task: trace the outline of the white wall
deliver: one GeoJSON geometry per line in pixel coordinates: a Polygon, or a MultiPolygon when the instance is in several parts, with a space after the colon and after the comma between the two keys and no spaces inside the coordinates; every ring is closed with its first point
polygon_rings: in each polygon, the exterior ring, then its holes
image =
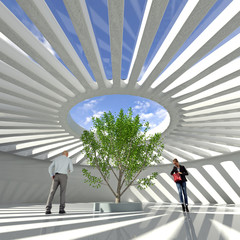
{"type": "MultiPolygon", "coordinates": [[[[51,183],[51,179],[48,172],[49,161],[42,161],[1,152],[0,155],[0,204],[19,203],[45,203],[48,195],[51,183]]],[[[220,163],[224,161],[232,161],[240,170],[240,152],[236,152],[231,154],[220,157],[190,162],[183,164],[189,169],[194,168],[198,170],[226,203],[236,203],[237,196],[240,197],[240,189],[238,185],[232,178],[224,169],[220,163]],[[229,190],[223,190],[219,185],[219,179],[214,180],[202,167],[209,164],[214,165],[236,194],[234,199],[228,194],[229,190]]],[[[168,202],[178,200],[178,195],[176,191],[176,187],[169,174],[173,165],[163,165],[156,167],[152,167],[145,171],[142,176],[147,175],[154,171],[158,171],[160,175],[158,179],[158,184],[145,191],[140,191],[133,187],[124,194],[122,201],[131,201],[168,202]],[[167,173],[164,177],[161,173],[167,173]]],[[[95,189],[83,182],[83,177],[81,171],[82,167],[75,165],[74,171],[69,177],[67,192],[67,202],[85,202],[108,201],[114,201],[114,197],[107,187],[103,186],[99,189],[95,189]]],[[[190,199],[194,202],[201,202],[204,198],[213,203],[217,203],[208,188],[203,187],[190,173],[188,187],[188,192],[190,199]],[[199,196],[195,191],[191,191],[192,183],[203,196],[199,196]]],[[[59,194],[57,191],[55,201],[58,202],[59,194]]],[[[113,177],[111,183],[115,183],[113,177]]],[[[238,175],[233,177],[239,178],[238,175]]]]}

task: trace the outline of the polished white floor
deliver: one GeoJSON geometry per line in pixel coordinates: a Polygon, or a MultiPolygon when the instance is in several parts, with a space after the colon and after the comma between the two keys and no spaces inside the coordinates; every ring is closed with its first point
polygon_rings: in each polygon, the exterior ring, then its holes
{"type": "Polygon", "coordinates": [[[226,240],[240,240],[240,206],[234,205],[190,205],[190,214],[183,214],[180,205],[170,204],[148,204],[144,205],[144,211],[140,212],[135,212],[115,213],[111,214],[94,212],[92,210],[92,204],[80,204],[67,204],[66,208],[67,214],[63,215],[58,215],[58,206],[54,205],[52,210],[53,214],[48,216],[44,215],[45,205],[0,206],[0,240],[20,239],[33,240],[66,240],[70,239],[123,240],[133,239],[138,240],[152,240],[156,239],[161,240],[171,240],[175,239],[182,240],[226,240]]]}

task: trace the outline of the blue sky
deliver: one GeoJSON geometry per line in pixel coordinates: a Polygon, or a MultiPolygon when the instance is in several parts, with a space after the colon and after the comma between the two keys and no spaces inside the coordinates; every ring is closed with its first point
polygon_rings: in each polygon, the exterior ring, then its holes
{"type": "MultiPolygon", "coordinates": [[[[147,0],[125,0],[124,13],[123,39],[122,56],[122,68],[121,75],[122,79],[126,79],[128,77],[128,73],[137,39],[147,0]]],[[[107,0],[86,0],[87,7],[92,24],[107,79],[112,79],[112,73],[109,30],[108,15],[107,0]]],[[[179,15],[187,2],[187,0],[175,1],[177,0],[170,0],[160,24],[156,35],[145,62],[138,80],[140,80],[145,70],[149,65],[179,15]]],[[[94,77],[90,68],[88,62],[64,4],[62,0],[46,0],[46,2],[58,22],[93,79],[94,77]]],[[[214,6],[210,10],[184,44],[169,63],[165,69],[192,43],[211,22],[211,21],[215,19],[231,1],[222,0],[218,0],[214,6]]],[[[60,57],[58,55],[17,3],[16,0],[1,0],[16,16],[58,59],[64,64],[60,57]]],[[[230,38],[239,33],[240,29],[238,29],[233,33],[227,39],[218,45],[214,50],[219,47],[230,38]]]]}
{"type": "MultiPolygon", "coordinates": [[[[77,105],[71,111],[72,116],[78,123],[84,127],[89,128],[91,123],[87,121],[93,114],[98,115],[104,111],[118,112],[122,108],[126,110],[131,107],[142,116],[142,119],[149,120],[153,129],[158,129],[159,125],[168,114],[156,114],[160,111],[162,113],[164,112],[163,108],[155,102],[137,97],[113,95],[91,99],[77,105]]],[[[123,39],[122,54],[122,62],[121,75],[122,79],[126,79],[129,73],[129,69],[142,20],[146,6],[147,0],[125,0],[124,13],[123,39]]],[[[87,7],[92,24],[107,79],[112,79],[112,71],[110,45],[108,15],[107,0],[86,0],[87,7]]],[[[149,65],[187,2],[187,0],[169,0],[169,2],[151,47],[144,64],[138,80],[140,80],[145,71],[149,65]]],[[[91,76],[95,80],[89,64],[66,9],[62,0],[45,0],[48,6],[69,40],[91,76]]],[[[208,13],[202,20],[198,26],[168,64],[165,69],[166,70],[171,64],[203,31],[232,1],[221,0],[217,0],[215,4],[208,13]]],[[[64,63],[55,51],[41,33],[24,12],[15,0],[1,0],[9,9],[44,45],[66,68],[64,63]]],[[[209,52],[205,57],[240,32],[240,27],[209,52]]]]}
{"type": "Polygon", "coordinates": [[[143,98],[134,96],[126,95],[105,95],[107,96],[102,96],[89,99],[82,102],[78,104],[71,109],[70,113],[73,119],[81,126],[89,130],[92,126],[92,119],[91,121],[92,116],[99,117],[105,112],[111,111],[113,113],[118,113],[121,108],[126,112],[130,106],[133,110],[133,114],[135,115],[139,114],[141,120],[149,121],[152,134],[158,130],[160,125],[164,125],[163,127],[169,124],[169,117],[168,113],[165,108],[153,101],[143,98]]]}

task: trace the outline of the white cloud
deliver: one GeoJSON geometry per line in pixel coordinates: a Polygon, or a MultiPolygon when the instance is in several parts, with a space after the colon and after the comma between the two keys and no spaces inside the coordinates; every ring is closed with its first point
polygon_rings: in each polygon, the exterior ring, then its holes
{"type": "Polygon", "coordinates": [[[102,110],[97,109],[99,108],[98,104],[104,99],[104,96],[97,99],[88,99],[82,102],[81,105],[76,108],[75,113],[78,117],[79,119],[78,121],[79,125],[88,126],[92,121],[92,117],[99,117],[105,112],[102,110]]]}
{"type": "Polygon", "coordinates": [[[91,117],[87,117],[84,123],[84,125],[86,125],[90,122],[91,122],[92,117],[91,119],[91,117]]]}
{"type": "Polygon", "coordinates": [[[102,116],[104,112],[105,111],[97,111],[99,112],[92,111],[95,113],[91,116],[86,117],[84,124],[85,125],[89,124],[92,120],[92,117],[94,117],[98,118],[102,116]]]}
{"type": "Polygon", "coordinates": [[[164,108],[160,107],[157,103],[155,105],[154,103],[150,104],[150,102],[145,100],[141,100],[134,103],[137,104],[133,107],[133,111],[140,116],[141,120],[145,120],[149,122],[150,129],[148,133],[149,134],[153,134],[157,132],[164,132],[167,128],[170,122],[170,118],[168,113],[164,108]]]}
{"type": "Polygon", "coordinates": [[[96,110],[93,109],[100,103],[98,102],[100,102],[104,99],[104,95],[103,97],[96,99],[98,100],[94,99],[88,99],[84,101],[83,100],[83,105],[78,107],[78,111],[83,111],[81,110],[88,111],[92,111],[90,112],[94,114],[96,110]]]}
{"type": "Polygon", "coordinates": [[[166,110],[161,108],[159,109],[155,112],[155,114],[156,116],[161,119],[164,119],[167,115],[168,114],[166,110]]]}
{"type": "Polygon", "coordinates": [[[97,111],[99,112],[95,112],[93,115],[93,117],[99,118],[102,114],[103,116],[104,111],[97,111]]]}
{"type": "Polygon", "coordinates": [[[149,123],[149,126],[151,129],[157,126],[157,124],[153,123],[149,123]]]}
{"type": "Polygon", "coordinates": [[[85,110],[90,110],[94,107],[95,107],[98,102],[95,100],[89,100],[91,101],[87,100],[87,102],[83,104],[84,105],[80,108],[83,108],[85,110]]]}
{"type": "Polygon", "coordinates": [[[168,119],[169,116],[167,111],[156,103],[156,105],[150,104],[150,102],[145,100],[141,100],[143,101],[136,101],[135,104],[137,104],[133,107],[133,111],[138,114],[139,114],[140,118],[143,120],[149,121],[150,127],[150,133],[161,132],[162,132],[167,128],[169,124],[170,118],[168,119]]]}
{"type": "Polygon", "coordinates": [[[155,115],[152,113],[141,113],[140,116],[141,119],[149,119],[153,117],[155,115]]]}
{"type": "Polygon", "coordinates": [[[138,101],[134,102],[137,104],[133,107],[133,110],[137,110],[142,113],[142,112],[146,112],[146,110],[150,107],[150,103],[147,101],[138,101]]]}
{"type": "Polygon", "coordinates": [[[168,127],[170,123],[170,117],[168,113],[166,113],[166,116],[162,122],[156,126],[152,128],[152,129],[148,131],[148,135],[158,133],[158,132],[163,133],[168,127]]]}

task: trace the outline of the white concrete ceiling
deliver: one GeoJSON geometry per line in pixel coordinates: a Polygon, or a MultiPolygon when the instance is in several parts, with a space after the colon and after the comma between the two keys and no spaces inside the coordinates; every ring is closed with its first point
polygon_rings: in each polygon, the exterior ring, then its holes
{"type": "Polygon", "coordinates": [[[75,123],[69,114],[70,109],[78,103],[92,97],[114,94],[126,94],[140,96],[156,101],[168,110],[171,120],[169,127],[163,134],[165,138],[164,163],[168,163],[175,157],[182,161],[191,161],[209,158],[240,150],[240,22],[240,0],[232,0],[229,4],[173,62],[165,71],[165,68],[202,20],[217,1],[213,0],[188,1],[167,35],[145,73],[139,82],[138,79],[152,44],[168,3],[167,0],[157,0],[147,1],[127,80],[121,80],[122,45],[123,34],[124,0],[108,0],[108,10],[113,80],[107,80],[93,28],[85,1],[79,0],[63,1],[96,81],[94,81],[76,52],[46,3],[42,0],[16,0],[20,6],[43,35],[64,63],[63,65],[55,55],[51,54],[46,48],[4,4],[0,1],[0,28],[1,32],[0,45],[0,151],[41,159],[50,159],[67,149],[74,162],[81,164],[86,163],[84,157],[80,152],[82,148],[79,138],[82,128],[75,123]],[[234,30],[239,32],[233,35],[234,30]]]}

